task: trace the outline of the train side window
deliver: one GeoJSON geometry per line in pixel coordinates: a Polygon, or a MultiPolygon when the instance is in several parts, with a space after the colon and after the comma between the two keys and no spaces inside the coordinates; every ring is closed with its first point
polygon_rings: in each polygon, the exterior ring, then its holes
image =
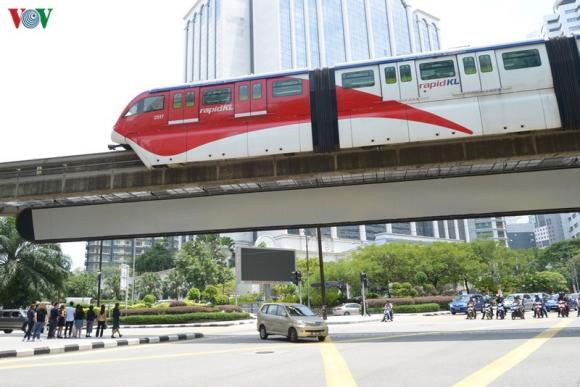
{"type": "Polygon", "coordinates": [[[187,92],[186,97],[186,107],[193,107],[195,103],[195,96],[194,92],[187,92]]]}
{"type": "Polygon", "coordinates": [[[252,88],[252,98],[254,99],[258,99],[262,98],[262,84],[254,84],[252,88]]]}
{"type": "Polygon", "coordinates": [[[301,95],[303,90],[302,81],[301,79],[295,79],[291,80],[273,81],[272,93],[273,97],[283,97],[301,95]]]}
{"type": "Polygon", "coordinates": [[[246,85],[243,85],[239,86],[239,99],[240,101],[244,101],[248,100],[248,86],[246,85]]]}
{"type": "Polygon", "coordinates": [[[362,70],[364,71],[359,71],[344,73],[342,75],[342,86],[344,89],[355,88],[370,87],[375,85],[374,72],[371,70],[362,70]]]}
{"type": "Polygon", "coordinates": [[[480,71],[483,73],[488,73],[493,71],[493,67],[490,55],[480,55],[479,57],[480,71]]]}
{"type": "Polygon", "coordinates": [[[392,66],[390,67],[385,67],[384,72],[385,70],[385,80],[386,84],[393,84],[397,83],[397,79],[396,68],[392,66]]]}
{"type": "Polygon", "coordinates": [[[180,93],[176,93],[178,94],[174,94],[173,99],[173,107],[174,109],[178,109],[182,107],[182,94],[180,93]]]}
{"type": "Polygon", "coordinates": [[[477,73],[477,71],[475,63],[475,59],[472,57],[464,57],[463,60],[464,71],[466,75],[472,75],[477,73]]]}
{"type": "Polygon", "coordinates": [[[454,77],[455,75],[455,68],[453,60],[443,60],[445,61],[440,61],[420,64],[420,72],[422,80],[429,80],[454,77]]]}
{"type": "Polygon", "coordinates": [[[225,88],[213,89],[209,90],[205,90],[203,94],[203,104],[207,106],[212,105],[230,103],[232,99],[232,94],[230,86],[225,88]]]}
{"type": "Polygon", "coordinates": [[[505,70],[512,70],[528,68],[534,67],[538,67],[542,65],[540,55],[538,49],[530,49],[528,50],[524,50],[512,52],[503,53],[502,56],[505,70]]]}
{"type": "Polygon", "coordinates": [[[152,97],[148,97],[144,99],[143,113],[144,112],[149,112],[154,111],[163,110],[164,106],[164,102],[165,96],[154,96],[152,97]]]}
{"type": "Polygon", "coordinates": [[[412,79],[411,66],[409,65],[403,65],[401,66],[400,66],[399,70],[401,82],[411,82],[413,78],[412,79]]]}

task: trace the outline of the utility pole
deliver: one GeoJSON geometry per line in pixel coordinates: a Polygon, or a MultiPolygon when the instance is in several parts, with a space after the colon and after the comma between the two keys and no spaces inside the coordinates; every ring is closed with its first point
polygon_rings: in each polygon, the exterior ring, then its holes
{"type": "Polygon", "coordinates": [[[103,247],[103,240],[101,240],[100,243],[99,261],[98,282],[97,305],[100,306],[101,292],[102,269],[102,265],[103,247]]]}
{"type": "Polygon", "coordinates": [[[305,234],[306,248],[306,289],[307,301],[307,305],[310,309],[310,288],[309,273],[310,275],[309,268],[309,255],[308,236],[308,232],[306,228],[304,234],[305,234]]]}
{"type": "Polygon", "coordinates": [[[321,288],[322,313],[323,320],[327,320],[326,306],[326,295],[325,282],[324,271],[323,260],[322,243],[320,227],[317,227],[318,248],[319,252],[319,264],[320,268],[321,288]]]}

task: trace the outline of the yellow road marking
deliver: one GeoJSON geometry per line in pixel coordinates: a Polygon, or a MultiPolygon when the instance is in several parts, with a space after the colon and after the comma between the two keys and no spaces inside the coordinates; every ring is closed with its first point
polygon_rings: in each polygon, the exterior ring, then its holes
{"type": "Polygon", "coordinates": [[[307,346],[296,346],[292,344],[286,344],[282,345],[268,345],[256,347],[218,350],[197,352],[189,352],[173,354],[152,355],[127,357],[123,358],[114,358],[72,361],[65,361],[30,364],[5,366],[7,367],[0,366],[0,370],[31,368],[78,365],[115,363],[145,360],[152,360],[172,358],[189,357],[216,354],[243,352],[250,352],[280,348],[286,348],[290,347],[299,348],[312,348],[307,346]]]}
{"type": "Polygon", "coordinates": [[[320,350],[322,357],[325,371],[326,383],[328,387],[356,387],[357,385],[350,371],[348,366],[329,336],[326,342],[320,344],[320,350]]]}
{"type": "Polygon", "coordinates": [[[543,345],[560,331],[572,322],[572,320],[566,320],[557,323],[551,327],[545,330],[538,335],[527,341],[505,355],[497,359],[483,368],[457,383],[453,387],[472,387],[487,386],[523,361],[543,345]]]}

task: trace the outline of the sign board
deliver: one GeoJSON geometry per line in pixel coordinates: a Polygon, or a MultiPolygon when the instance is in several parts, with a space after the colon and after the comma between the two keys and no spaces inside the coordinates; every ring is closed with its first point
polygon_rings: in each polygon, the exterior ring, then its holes
{"type": "Polygon", "coordinates": [[[128,284],[129,265],[123,263],[120,267],[121,272],[120,285],[120,289],[123,290],[127,290],[128,284]]]}
{"type": "Polygon", "coordinates": [[[295,250],[264,248],[258,248],[240,247],[236,256],[236,274],[239,281],[243,283],[265,284],[272,283],[285,283],[292,281],[292,272],[296,270],[295,262],[296,258],[295,250]]]}

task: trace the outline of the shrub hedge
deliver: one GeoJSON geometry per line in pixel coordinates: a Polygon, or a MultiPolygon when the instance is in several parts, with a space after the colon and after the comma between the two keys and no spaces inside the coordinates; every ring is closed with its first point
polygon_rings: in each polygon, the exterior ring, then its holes
{"type": "Polygon", "coordinates": [[[383,298],[371,299],[367,300],[368,304],[370,308],[376,308],[383,307],[386,301],[389,300],[394,306],[401,305],[408,305],[425,304],[434,303],[438,304],[439,308],[444,310],[448,310],[448,305],[454,298],[450,296],[423,296],[425,297],[403,298],[389,298],[391,299],[383,298]]]}
{"type": "MultiPolygon", "coordinates": [[[[427,303],[425,304],[403,305],[393,305],[394,313],[417,313],[436,312],[440,310],[439,304],[435,303],[427,303]]],[[[383,313],[383,308],[371,307],[369,309],[370,313],[383,313]]]]}
{"type": "MultiPolygon", "coordinates": [[[[230,312],[240,312],[242,311],[240,307],[232,305],[221,305],[216,307],[201,305],[195,305],[191,306],[180,306],[161,308],[150,308],[128,309],[127,314],[128,316],[141,315],[169,315],[178,314],[201,313],[209,313],[230,312]]],[[[122,314],[125,314],[124,309],[122,309],[122,314]]]]}
{"type": "Polygon", "coordinates": [[[197,312],[193,313],[175,314],[151,315],[136,315],[121,317],[121,324],[133,325],[150,324],[178,324],[205,321],[226,321],[244,319],[249,318],[249,314],[244,312],[232,312],[228,313],[218,312],[197,312]]]}

